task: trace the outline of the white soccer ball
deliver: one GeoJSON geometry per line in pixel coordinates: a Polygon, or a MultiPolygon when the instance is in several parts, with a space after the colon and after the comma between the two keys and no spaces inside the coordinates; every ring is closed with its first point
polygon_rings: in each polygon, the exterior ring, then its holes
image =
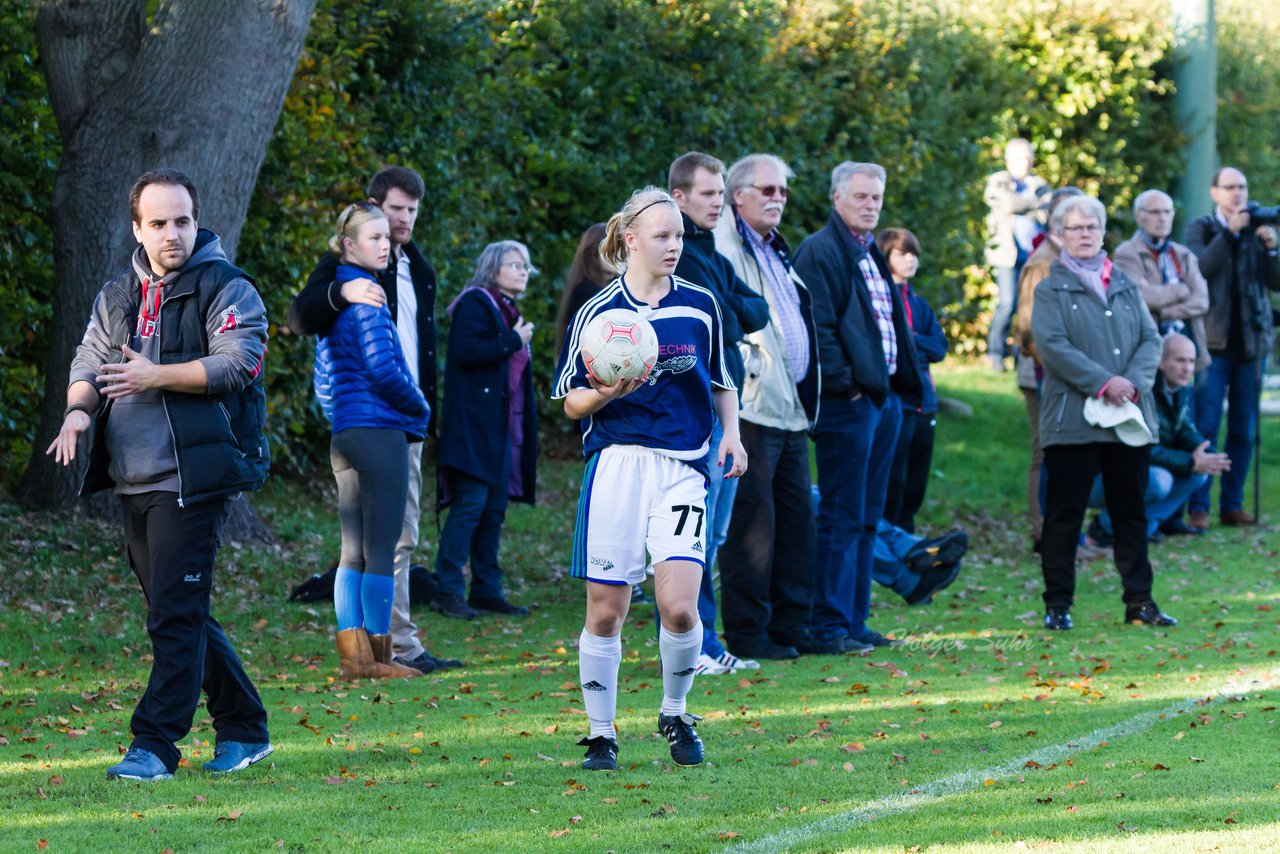
{"type": "Polygon", "coordinates": [[[580,337],[581,354],[588,371],[597,381],[605,385],[612,385],[620,379],[642,379],[648,376],[659,356],[659,342],[652,324],[636,312],[628,309],[611,309],[596,315],[587,325],[580,337]]]}

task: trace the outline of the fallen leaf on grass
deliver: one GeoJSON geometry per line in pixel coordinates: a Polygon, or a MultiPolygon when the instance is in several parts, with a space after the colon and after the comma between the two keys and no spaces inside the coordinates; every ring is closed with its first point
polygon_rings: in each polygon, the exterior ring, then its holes
{"type": "Polygon", "coordinates": [[[555,733],[558,729],[558,724],[552,724],[544,727],[544,733],[549,735],[555,733]]]}
{"type": "Polygon", "coordinates": [[[237,810],[229,813],[225,816],[220,817],[215,821],[220,822],[234,822],[243,815],[243,811],[237,810]]]}
{"type": "Polygon", "coordinates": [[[339,785],[344,783],[345,779],[341,777],[335,776],[330,776],[325,778],[324,783],[331,785],[339,785]]]}
{"type": "Polygon", "coordinates": [[[570,832],[570,828],[565,828],[563,829],[550,831],[549,835],[553,838],[558,838],[564,836],[570,832]]]}
{"type": "Polygon", "coordinates": [[[847,752],[859,752],[865,750],[865,744],[861,742],[854,742],[845,745],[842,749],[847,752]]]}
{"type": "Polygon", "coordinates": [[[1189,756],[1188,759],[1193,762],[1199,763],[1203,763],[1205,760],[1202,758],[1194,756],[1189,756]]]}
{"type": "Polygon", "coordinates": [[[1169,767],[1159,763],[1154,765],[1152,770],[1167,771],[1171,770],[1169,767]]]}
{"type": "Polygon", "coordinates": [[[193,798],[194,801],[198,803],[204,803],[208,801],[208,797],[204,795],[195,795],[193,798]]]}
{"type": "Polygon", "coordinates": [[[988,725],[988,727],[993,729],[998,728],[1002,726],[1002,721],[997,720],[988,725]]]}
{"type": "Polygon", "coordinates": [[[548,761],[554,761],[553,757],[548,756],[539,752],[535,755],[539,760],[548,761]]]}
{"type": "Polygon", "coordinates": [[[725,840],[737,838],[740,835],[735,832],[731,831],[722,831],[717,834],[717,838],[720,840],[725,840]]]}
{"type": "Polygon", "coordinates": [[[48,841],[44,838],[39,838],[36,845],[36,850],[44,850],[48,848],[48,841]]]}

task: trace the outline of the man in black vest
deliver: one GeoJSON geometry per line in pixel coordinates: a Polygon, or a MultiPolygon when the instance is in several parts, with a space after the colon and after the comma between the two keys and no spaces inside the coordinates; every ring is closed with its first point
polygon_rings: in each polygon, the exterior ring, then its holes
{"type": "MultiPolygon", "coordinates": [[[[368,186],[368,201],[386,213],[391,229],[392,259],[379,276],[380,285],[361,279],[340,284],[334,280],[339,258],[328,252],[321,258],[290,308],[289,324],[294,333],[325,335],[342,311],[353,302],[387,307],[397,327],[397,334],[408,364],[432,411],[427,432],[435,436],[437,404],[436,328],[434,318],[436,280],[434,271],[412,238],[426,183],[414,169],[394,165],[377,172],[368,186]]],[[[408,464],[410,479],[401,537],[397,544],[394,571],[395,585],[391,629],[395,662],[428,673],[440,668],[461,666],[462,661],[435,658],[423,646],[410,613],[409,575],[412,553],[418,544],[423,442],[410,442],[408,464]]],[[[476,614],[462,601],[450,615],[471,618],[476,614]]]]}
{"type": "Polygon", "coordinates": [[[65,422],[48,451],[63,465],[75,460],[79,438],[96,422],[85,493],[113,485],[122,502],[129,560],[147,598],[147,626],[154,652],[149,683],[132,717],[133,742],[122,761],[107,770],[107,778],[152,781],[171,778],[181,758],[177,745],[189,732],[203,686],[217,736],[215,755],[203,768],[220,773],[239,771],[271,754],[264,706],[223,630],[210,613],[214,560],[229,501],[242,491],[257,489],[266,478],[269,460],[263,429],[266,408],[261,376],[267,337],[266,311],[251,279],[228,262],[217,235],[197,227],[199,196],[189,177],[167,168],[141,175],[129,195],[134,234],[140,245],[130,267],[108,282],[95,300],[90,321],[71,366],[65,422]]]}

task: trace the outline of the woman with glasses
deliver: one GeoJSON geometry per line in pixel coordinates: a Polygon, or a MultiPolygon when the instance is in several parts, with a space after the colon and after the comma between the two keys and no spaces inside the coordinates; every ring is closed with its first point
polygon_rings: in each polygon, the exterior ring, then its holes
{"type": "MultiPolygon", "coordinates": [[[[421,441],[426,432],[429,408],[405,361],[394,324],[387,307],[351,303],[317,342],[314,375],[315,394],[332,425],[331,462],[337,483],[342,546],[334,593],[337,628],[336,642],[342,679],[413,677],[423,675],[418,670],[393,663],[390,626],[394,589],[394,552],[401,530],[408,487],[408,441],[421,441]]],[[[340,216],[329,249],[340,258],[334,278],[339,285],[366,278],[376,284],[378,272],[386,266],[391,249],[388,217],[374,205],[362,202],[348,206],[340,216]]]]}
{"type": "Polygon", "coordinates": [[[486,245],[478,260],[475,275],[446,311],[451,321],[440,426],[438,480],[440,504],[451,508],[441,534],[436,561],[439,588],[430,606],[449,616],[472,620],[478,610],[523,617],[529,610],[506,601],[502,585],[502,572],[498,560],[501,531],[509,499],[530,503],[534,502],[537,437],[530,343],[534,325],[523,320],[518,304],[537,269],[531,265],[529,250],[520,242],[508,240],[486,245]],[[463,568],[469,561],[471,570],[470,593],[467,597],[463,568]]]}
{"type": "Polygon", "coordinates": [[[1152,391],[1161,352],[1161,339],[1136,283],[1114,267],[1102,248],[1106,219],[1105,207],[1092,196],[1067,197],[1054,208],[1050,221],[1051,236],[1063,249],[1035,290],[1031,324],[1035,348],[1044,366],[1040,428],[1048,479],[1041,545],[1046,629],[1070,630],[1078,537],[1095,477],[1100,473],[1115,536],[1114,557],[1123,584],[1126,621],[1161,626],[1176,624],[1152,599],[1153,571],[1148,559],[1144,495],[1147,489],[1149,445],[1158,434],[1152,391]]]}

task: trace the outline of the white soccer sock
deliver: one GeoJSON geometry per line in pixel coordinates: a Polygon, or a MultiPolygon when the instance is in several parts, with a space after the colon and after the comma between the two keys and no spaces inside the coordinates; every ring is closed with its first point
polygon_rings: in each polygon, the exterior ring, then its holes
{"type": "Polygon", "coordinates": [[[681,634],[671,633],[665,626],[660,630],[659,643],[663,680],[664,696],[661,709],[663,715],[672,716],[684,713],[686,709],[685,699],[692,687],[698,659],[701,650],[703,631],[700,620],[688,632],[681,634]]]}
{"type": "Polygon", "coordinates": [[[590,722],[590,738],[601,736],[616,740],[615,720],[617,699],[617,680],[622,654],[621,636],[605,637],[594,636],[584,628],[579,638],[579,665],[584,707],[590,722]]]}

